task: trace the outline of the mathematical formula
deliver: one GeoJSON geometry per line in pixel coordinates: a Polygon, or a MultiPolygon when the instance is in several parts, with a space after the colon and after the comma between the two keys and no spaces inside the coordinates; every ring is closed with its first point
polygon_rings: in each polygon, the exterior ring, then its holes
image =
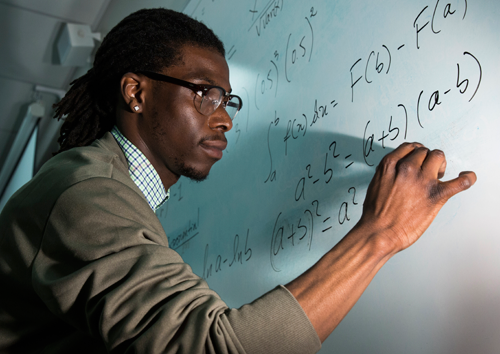
{"type": "MultiPolygon", "coordinates": [[[[459,55],[455,54],[447,72],[439,83],[429,80],[434,87],[424,86],[424,80],[419,81],[415,95],[403,92],[400,98],[394,94],[385,105],[385,114],[365,117],[352,133],[360,138],[356,140],[341,136],[317,141],[314,131],[345,118],[338,113],[364,104],[370,94],[367,88],[377,88],[412,74],[424,77],[430,73],[401,72],[401,64],[423,52],[436,41],[445,40],[461,27],[471,25],[466,21],[474,3],[466,0],[447,1],[437,0],[428,2],[406,17],[405,32],[387,34],[391,41],[381,36],[374,38],[370,45],[355,48],[360,52],[343,51],[340,55],[349,59],[349,65],[342,65],[342,75],[324,85],[310,88],[311,94],[282,97],[301,77],[315,70],[315,58],[333,49],[321,44],[321,35],[329,29],[328,20],[333,15],[316,3],[299,11],[291,11],[292,5],[284,0],[254,1],[249,3],[246,32],[250,40],[262,43],[262,50],[258,50],[259,65],[251,68],[252,76],[245,83],[241,96],[246,98],[244,104],[245,112],[234,121],[234,145],[246,134],[259,134],[259,143],[265,142],[265,146],[261,146],[260,165],[255,174],[258,182],[270,190],[279,189],[285,191],[292,204],[273,211],[265,236],[253,236],[251,224],[244,233],[232,236],[232,251],[222,251],[207,243],[204,248],[203,277],[208,278],[237,267],[243,267],[262,255],[254,245],[265,237],[270,268],[279,273],[286,265],[288,252],[308,252],[318,238],[332,235],[335,228],[352,222],[354,213],[359,214],[362,204],[361,186],[343,181],[339,187],[336,180],[339,175],[346,176],[356,169],[356,163],[373,168],[386,147],[404,142],[426,129],[431,129],[440,116],[439,108],[460,102],[465,105],[473,101],[480,91],[483,78],[482,57],[471,48],[463,47],[459,55]],[[265,129],[250,131],[248,121],[259,118],[265,123],[265,129]],[[315,143],[307,158],[296,159],[293,153],[315,143]],[[331,189],[331,196],[319,196],[317,192],[331,189]],[[274,101],[293,107],[287,110],[278,104],[274,106],[274,101]],[[291,166],[295,166],[294,175],[290,175],[291,166]]],[[[199,223],[191,222],[172,238],[171,244],[180,245],[198,230],[199,223]]],[[[226,59],[230,62],[241,59],[244,54],[236,39],[227,46],[226,59]]]]}

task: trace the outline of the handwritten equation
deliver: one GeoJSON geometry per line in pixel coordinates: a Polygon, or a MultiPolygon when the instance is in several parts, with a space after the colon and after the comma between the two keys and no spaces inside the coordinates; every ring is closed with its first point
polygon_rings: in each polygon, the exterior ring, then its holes
{"type": "MultiPolygon", "coordinates": [[[[332,141],[324,153],[322,169],[317,174],[317,167],[310,163],[305,166],[304,175],[298,178],[293,197],[296,202],[307,203],[310,192],[321,184],[328,185],[334,178],[334,169],[348,169],[357,161],[363,161],[368,166],[374,166],[377,160],[372,158],[377,149],[385,149],[388,141],[400,143],[408,139],[410,127],[416,127],[423,129],[437,118],[431,116],[437,107],[446,104],[447,98],[454,94],[464,98],[465,102],[472,102],[480,87],[483,73],[480,61],[474,53],[465,50],[462,57],[456,58],[456,67],[455,76],[449,77],[449,81],[431,91],[421,90],[413,102],[395,102],[393,113],[387,116],[384,128],[376,132],[380,124],[374,125],[369,119],[363,127],[363,139],[357,150],[348,151],[353,147],[340,139],[332,141]]],[[[370,85],[380,80],[381,76],[390,76],[395,61],[399,60],[399,52],[412,48],[403,43],[394,48],[382,42],[379,47],[367,51],[367,55],[356,59],[349,68],[350,86],[350,102],[340,102],[334,97],[324,102],[314,100],[312,112],[297,113],[296,117],[279,118],[278,110],[274,111],[275,118],[268,124],[267,139],[267,147],[270,169],[263,183],[279,183],[280,171],[274,166],[273,161],[288,155],[290,144],[301,139],[307,139],[309,129],[320,120],[335,118],[335,108],[339,105],[353,104],[359,101],[357,90],[360,85],[370,85]],[[282,137],[283,147],[281,151],[272,149],[272,142],[279,138],[279,132],[285,132],[282,137]]],[[[321,212],[322,201],[318,199],[311,200],[301,215],[294,216],[279,212],[270,238],[270,263],[274,271],[279,272],[282,268],[279,258],[287,259],[286,254],[299,246],[309,251],[315,237],[332,229],[334,223],[341,225],[351,220],[351,211],[360,204],[356,196],[357,186],[348,186],[347,193],[350,197],[337,200],[337,207],[333,207],[335,212],[328,215],[321,212]]],[[[445,25],[455,17],[464,20],[467,14],[467,0],[463,1],[462,7],[454,7],[454,5],[437,0],[433,5],[425,6],[415,17],[411,25],[415,33],[413,50],[420,50],[432,36],[436,36],[451,28],[445,25]]],[[[268,94],[276,96],[278,92],[279,71],[270,69],[269,74],[275,74],[273,84],[274,92],[262,90],[255,96],[268,94]]],[[[302,106],[307,107],[309,103],[305,102],[302,106]]],[[[312,160],[318,160],[311,155],[312,160]]],[[[287,83],[289,78],[285,75],[287,83]]]]}
{"type": "MultiPolygon", "coordinates": [[[[234,122],[235,144],[248,131],[248,120],[263,116],[266,123],[259,140],[266,144],[262,158],[262,168],[258,169],[260,183],[267,187],[282,186],[292,204],[274,211],[274,221],[266,234],[270,266],[278,273],[286,266],[287,255],[298,251],[310,251],[315,239],[325,235],[331,236],[335,229],[351,222],[353,214],[361,212],[362,202],[359,184],[343,181],[339,187],[335,177],[348,175],[360,165],[374,167],[388,146],[403,143],[419,132],[431,129],[441,117],[440,107],[472,102],[480,91],[483,78],[481,55],[466,46],[458,53],[449,56],[448,71],[439,74],[441,81],[437,83],[431,76],[427,82],[423,73],[403,72],[403,76],[421,75],[413,93],[404,92],[402,98],[395,94],[384,104],[385,114],[363,118],[356,127],[355,140],[342,136],[315,141],[317,128],[345,119],[339,113],[364,103],[369,97],[368,89],[383,87],[400,79],[404,63],[441,41],[445,47],[447,38],[463,26],[471,26],[467,19],[471,3],[466,0],[449,1],[435,0],[413,9],[412,15],[405,20],[406,31],[401,31],[402,39],[391,33],[390,41],[380,36],[354,54],[342,52],[343,57],[353,58],[342,62],[343,78],[321,86],[321,95],[310,88],[311,94],[301,97],[306,90],[297,89],[297,96],[290,89],[302,76],[317,71],[314,59],[332,49],[317,42],[328,29],[329,14],[321,5],[305,6],[299,11],[291,11],[292,6],[283,0],[253,1],[247,10],[248,26],[243,28],[251,39],[257,41],[271,40],[272,44],[258,53],[259,65],[252,69],[250,79],[245,83],[246,121],[234,122]],[[293,155],[310,144],[316,144],[308,155],[293,155]],[[287,22],[292,22],[291,30],[279,31],[287,22]],[[330,189],[331,195],[320,196],[318,192],[330,189]],[[278,104],[286,99],[286,110],[278,104]],[[295,166],[294,175],[290,175],[290,166],[295,166]],[[283,91],[289,95],[283,99],[283,91]]],[[[260,257],[258,248],[252,247],[251,226],[244,235],[234,235],[230,251],[222,252],[207,243],[204,250],[203,275],[205,279],[235,267],[245,266],[251,259],[260,257]]],[[[195,222],[172,239],[171,244],[180,245],[193,234],[195,222]]],[[[236,41],[228,46],[227,60],[233,60],[243,54],[236,41]]]]}
{"type": "Polygon", "coordinates": [[[216,274],[229,269],[234,266],[241,266],[247,264],[252,257],[253,250],[250,248],[249,237],[250,231],[248,228],[244,240],[240,241],[240,237],[237,233],[233,238],[232,249],[228,254],[223,254],[219,253],[213,254],[211,253],[209,244],[206,244],[204,254],[202,278],[207,279],[216,274]]]}

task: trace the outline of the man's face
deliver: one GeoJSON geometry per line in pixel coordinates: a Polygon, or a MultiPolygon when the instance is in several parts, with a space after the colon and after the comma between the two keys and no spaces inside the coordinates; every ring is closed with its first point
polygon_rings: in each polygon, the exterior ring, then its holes
{"type": "MultiPolygon", "coordinates": [[[[187,88],[164,82],[151,82],[148,102],[145,102],[143,114],[144,124],[140,124],[140,134],[155,162],[152,161],[160,175],[172,173],[177,178],[182,175],[200,181],[206,178],[213,164],[221,158],[227,142],[224,134],[232,128],[232,121],[222,106],[218,107],[214,113],[208,116],[199,113],[194,104],[195,93],[187,88]]],[[[159,73],[197,84],[207,84],[220,86],[230,93],[229,71],[225,58],[214,50],[190,46],[184,46],[181,50],[182,60],[175,65],[164,69],[159,73]]]]}

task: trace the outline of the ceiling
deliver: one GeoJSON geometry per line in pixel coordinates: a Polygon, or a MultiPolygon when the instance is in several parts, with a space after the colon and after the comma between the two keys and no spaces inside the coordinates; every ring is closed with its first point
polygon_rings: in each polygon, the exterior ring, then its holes
{"type": "Polygon", "coordinates": [[[65,91],[72,80],[87,71],[89,67],[83,68],[67,67],[59,65],[57,55],[54,50],[56,40],[64,22],[89,24],[94,32],[100,32],[103,36],[124,17],[140,8],[163,7],[182,11],[190,0],[25,0],[0,0],[0,151],[0,168],[3,164],[26,113],[27,106],[36,100],[43,101],[46,113],[42,120],[53,124],[51,118],[53,114],[51,107],[59,98],[55,94],[34,91],[36,85],[65,91]]]}

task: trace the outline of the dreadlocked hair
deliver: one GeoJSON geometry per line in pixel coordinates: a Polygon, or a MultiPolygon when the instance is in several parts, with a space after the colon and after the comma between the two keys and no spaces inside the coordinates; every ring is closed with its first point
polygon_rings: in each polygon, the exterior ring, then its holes
{"type": "Polygon", "coordinates": [[[89,145],[96,139],[101,137],[115,125],[115,109],[120,79],[126,72],[149,71],[157,71],[175,64],[181,59],[180,50],[183,45],[190,45],[213,49],[224,56],[225,52],[222,42],[212,31],[203,24],[183,14],[170,10],[160,8],[140,10],[128,16],[112,29],[104,39],[95,56],[93,67],[84,75],[71,83],[71,88],[61,101],[55,104],[55,118],[64,120],[58,140],[60,147],[58,153],[76,147],[89,145]]]}

